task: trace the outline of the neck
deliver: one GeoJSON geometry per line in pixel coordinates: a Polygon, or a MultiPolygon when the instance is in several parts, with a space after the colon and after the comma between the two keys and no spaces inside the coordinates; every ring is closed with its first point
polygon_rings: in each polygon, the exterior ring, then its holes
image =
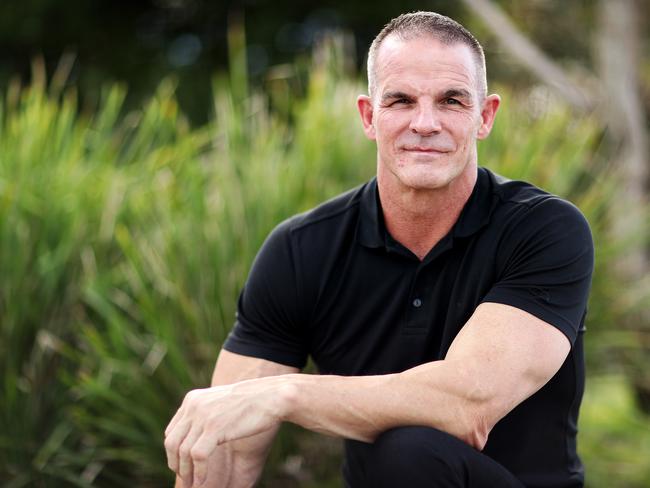
{"type": "Polygon", "coordinates": [[[472,166],[449,185],[443,188],[431,189],[416,189],[403,186],[390,175],[384,175],[379,171],[377,178],[380,199],[386,227],[391,236],[412,252],[421,260],[425,257],[428,253],[451,229],[458,219],[465,204],[468,200],[476,183],[477,173],[476,166],[472,166]]]}

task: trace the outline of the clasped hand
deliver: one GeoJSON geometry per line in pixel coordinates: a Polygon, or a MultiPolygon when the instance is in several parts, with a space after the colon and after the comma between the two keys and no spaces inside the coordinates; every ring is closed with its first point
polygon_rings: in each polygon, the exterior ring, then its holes
{"type": "Polygon", "coordinates": [[[283,408],[281,380],[278,376],[244,381],[229,385],[193,390],[186,395],[181,406],[165,430],[165,446],[169,468],[178,474],[187,488],[201,486],[207,478],[208,460],[213,451],[221,444],[259,434],[275,427],[283,420],[284,413],[283,408]]]}

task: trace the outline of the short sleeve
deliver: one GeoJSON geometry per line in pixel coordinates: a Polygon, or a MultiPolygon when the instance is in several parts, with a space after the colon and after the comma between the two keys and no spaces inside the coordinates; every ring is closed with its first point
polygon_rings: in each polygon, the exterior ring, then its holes
{"type": "Polygon", "coordinates": [[[233,353],[260,358],[283,364],[300,368],[304,367],[307,357],[307,351],[301,327],[303,323],[300,317],[300,300],[298,291],[297,276],[290,238],[290,226],[288,222],[284,222],[274,229],[263,244],[254,261],[243,289],[239,297],[235,324],[224,344],[224,348],[233,353]]]}
{"type": "Polygon", "coordinates": [[[482,301],[507,304],[521,309],[560,329],[573,345],[579,330],[583,327],[594,262],[593,241],[587,221],[575,206],[557,197],[548,197],[530,208],[511,224],[498,250],[498,279],[482,301]]]}

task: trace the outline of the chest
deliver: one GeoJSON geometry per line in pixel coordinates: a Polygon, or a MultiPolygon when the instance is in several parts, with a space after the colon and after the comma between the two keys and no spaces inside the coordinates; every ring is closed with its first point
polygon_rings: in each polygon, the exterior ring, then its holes
{"type": "Polygon", "coordinates": [[[421,262],[405,253],[383,249],[351,248],[349,252],[340,253],[338,259],[321,268],[320,287],[312,292],[313,308],[308,330],[310,353],[322,373],[351,375],[358,374],[382,374],[404,370],[424,362],[443,358],[456,335],[493,284],[497,273],[494,262],[475,240],[463,240],[445,248],[433,258],[421,262]]]}

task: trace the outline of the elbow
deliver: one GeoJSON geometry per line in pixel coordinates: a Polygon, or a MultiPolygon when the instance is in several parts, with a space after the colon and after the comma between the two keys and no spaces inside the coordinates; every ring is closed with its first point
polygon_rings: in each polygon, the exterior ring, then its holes
{"type": "Polygon", "coordinates": [[[486,445],[491,428],[490,424],[486,421],[484,417],[479,415],[472,415],[474,416],[467,421],[465,431],[462,440],[479,451],[482,451],[486,445]]]}
{"type": "MultiPolygon", "coordinates": [[[[493,425],[482,412],[482,410],[478,405],[466,403],[455,409],[455,418],[451,419],[450,429],[446,431],[479,451],[483,450],[487,442],[489,434],[493,425]]],[[[432,427],[440,427],[433,424],[432,427]]]]}
{"type": "Polygon", "coordinates": [[[468,394],[460,400],[460,404],[457,410],[459,417],[458,421],[461,429],[461,439],[476,449],[482,451],[487,443],[490,432],[503,415],[499,415],[503,410],[500,405],[497,398],[485,391],[477,384],[476,388],[467,390],[468,394]]]}
{"type": "Polygon", "coordinates": [[[487,443],[492,425],[486,421],[486,417],[478,413],[476,409],[463,406],[455,410],[454,418],[450,418],[446,423],[441,423],[435,419],[426,425],[448,433],[469,445],[479,451],[482,451],[487,443]]]}

